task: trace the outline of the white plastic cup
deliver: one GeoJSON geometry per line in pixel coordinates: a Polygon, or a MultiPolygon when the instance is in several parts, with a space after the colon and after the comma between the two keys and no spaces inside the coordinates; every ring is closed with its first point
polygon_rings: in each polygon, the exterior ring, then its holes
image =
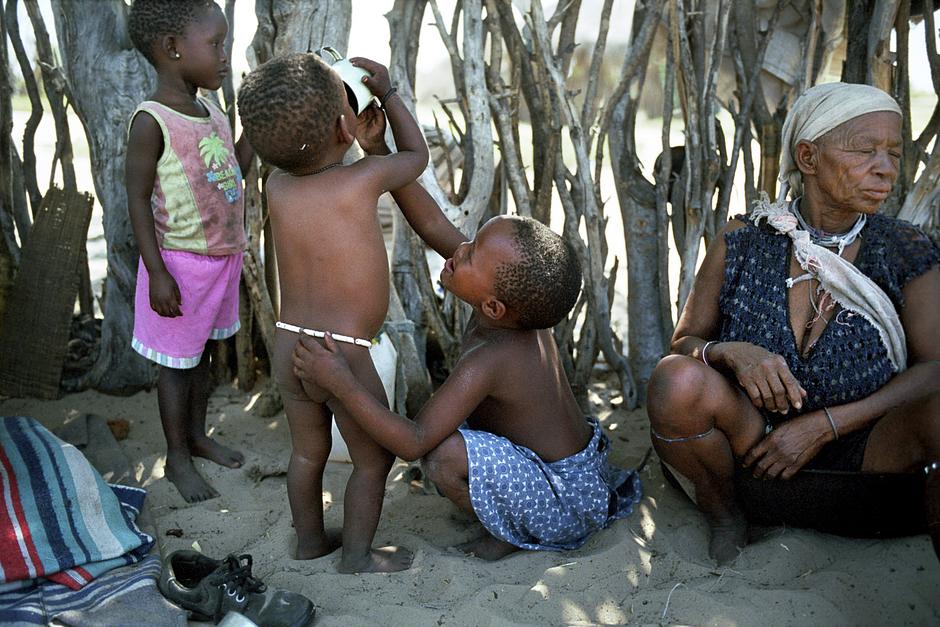
{"type": "Polygon", "coordinates": [[[362,82],[362,78],[370,75],[367,71],[351,64],[348,59],[343,58],[335,49],[328,45],[316,51],[318,55],[336,71],[343,81],[346,88],[347,95],[350,105],[357,115],[361,114],[369,105],[373,97],[367,86],[362,82]]]}

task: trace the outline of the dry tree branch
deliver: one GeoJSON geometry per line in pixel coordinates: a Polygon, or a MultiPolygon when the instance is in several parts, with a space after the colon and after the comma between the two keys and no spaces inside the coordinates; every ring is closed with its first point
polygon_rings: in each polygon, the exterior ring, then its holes
{"type": "Polygon", "coordinates": [[[664,80],[663,116],[661,139],[662,148],[659,171],[655,172],[656,182],[655,190],[657,215],[661,217],[657,224],[657,236],[659,243],[657,258],[660,278],[665,284],[660,287],[659,309],[662,322],[662,346],[669,346],[674,330],[674,326],[670,299],[669,272],[668,223],[667,204],[674,180],[671,143],[670,139],[674,105],[675,67],[674,52],[671,39],[672,31],[667,29],[666,64],[664,80]]]}
{"type": "Polygon", "coordinates": [[[934,15],[934,4],[933,0],[924,0],[925,40],[927,57],[930,67],[931,77],[935,92],[940,94],[940,54],[938,54],[935,38],[937,33],[934,15]]]}
{"type": "Polygon", "coordinates": [[[455,7],[450,33],[445,25],[436,0],[428,0],[434,16],[434,22],[450,58],[452,72],[454,79],[454,85],[458,95],[457,101],[460,106],[461,112],[465,119],[468,114],[466,103],[468,91],[464,79],[464,63],[458,48],[456,33],[459,22],[460,7],[455,7]]]}
{"type": "MultiPolygon", "coordinates": [[[[646,382],[655,365],[666,351],[667,328],[672,317],[662,317],[663,301],[669,299],[668,291],[663,295],[664,280],[658,260],[669,253],[662,248],[665,216],[657,214],[654,185],[643,176],[636,150],[636,121],[642,87],[645,83],[653,41],[653,32],[662,21],[663,3],[636,3],[631,36],[633,43],[624,60],[620,85],[629,87],[623,90],[617,100],[608,101],[606,113],[610,122],[602,125],[600,137],[607,137],[622,220],[626,253],[629,363],[638,384],[638,399],[644,395],[646,382]]],[[[597,159],[604,158],[599,144],[597,159]]],[[[627,399],[629,408],[634,399],[627,399]]]]}
{"type": "MultiPolygon", "coordinates": [[[[816,70],[815,66],[816,52],[822,32],[822,25],[821,21],[823,0],[810,0],[811,16],[811,21],[807,35],[805,47],[806,53],[802,61],[801,81],[799,87],[799,94],[813,85],[816,70]]],[[[774,12],[775,18],[779,11],[780,3],[778,2],[774,12]]],[[[762,66],[762,60],[756,64],[758,68],[762,66]]],[[[772,28],[767,33],[774,32],[772,28]]]]}
{"type": "MultiPolygon", "coordinates": [[[[0,289],[6,289],[12,284],[14,269],[19,266],[20,254],[20,244],[28,235],[31,223],[23,174],[23,165],[12,136],[13,128],[12,96],[13,88],[6,43],[0,49],[0,229],[2,236],[0,249],[0,289]],[[17,242],[16,233],[19,229],[21,242],[17,242]],[[8,259],[9,267],[4,266],[4,258],[8,259]]],[[[6,42],[6,21],[5,12],[0,9],[0,41],[6,42]]]]}
{"type": "Polygon", "coordinates": [[[598,33],[588,73],[588,81],[585,92],[581,115],[581,127],[589,129],[589,133],[593,133],[595,128],[595,122],[598,106],[596,95],[601,66],[606,48],[606,44],[610,26],[610,16],[612,9],[613,0],[605,0],[601,13],[598,33]]]}
{"type": "MultiPolygon", "coordinates": [[[[431,164],[420,177],[421,183],[459,230],[468,236],[473,236],[488,205],[495,177],[495,161],[492,150],[493,138],[488,94],[478,92],[486,86],[483,58],[484,36],[482,21],[482,0],[469,0],[463,4],[462,56],[451,33],[446,33],[438,10],[435,14],[438,26],[449,52],[459,93],[475,95],[461,99],[461,107],[465,112],[466,134],[461,143],[465,153],[464,168],[464,185],[466,192],[459,204],[453,203],[438,183],[431,164]]],[[[391,70],[393,80],[402,85],[405,74],[400,62],[393,62],[391,70]]],[[[410,86],[406,86],[405,101],[414,116],[414,96],[410,86]]],[[[435,1],[431,0],[432,10],[436,10],[435,1]]]]}
{"type": "Polygon", "coordinates": [[[532,194],[524,169],[524,164],[519,146],[517,118],[514,113],[518,105],[519,91],[506,85],[501,76],[502,54],[502,33],[494,0],[486,0],[488,16],[486,22],[490,40],[490,60],[486,67],[487,84],[490,94],[490,106],[496,127],[501,158],[501,171],[505,173],[505,179],[512,194],[518,213],[525,216],[532,216],[532,194]]]}
{"type": "Polygon", "coordinates": [[[724,227],[729,209],[732,186],[737,167],[738,156],[744,145],[755,100],[760,90],[760,75],[765,55],[771,38],[786,0],[778,0],[771,16],[767,30],[759,45],[755,62],[751,68],[750,74],[745,78],[745,70],[738,48],[733,49],[733,58],[735,65],[739,94],[743,93],[739,110],[734,116],[735,132],[733,144],[730,154],[730,162],[724,174],[724,178],[720,190],[714,218],[714,233],[718,232],[724,227]]]}
{"type": "MultiPolygon", "coordinates": [[[[70,98],[68,84],[55,59],[52,47],[38,4],[37,0],[24,0],[34,33],[38,63],[43,79],[43,87],[53,116],[56,133],[54,160],[60,160],[64,187],[68,190],[76,190],[77,186],[72,157],[72,147],[65,105],[70,98]]],[[[55,170],[54,163],[50,173],[50,187],[52,187],[55,170]]]]}
{"type": "MultiPolygon", "coordinates": [[[[61,169],[63,188],[67,191],[77,192],[77,183],[73,161],[73,153],[67,113],[68,102],[71,98],[69,86],[65,76],[55,57],[52,45],[37,0],[24,0],[28,15],[33,29],[37,56],[43,79],[43,88],[53,116],[56,138],[55,149],[50,170],[48,189],[54,185],[57,162],[61,169]]],[[[82,259],[77,270],[79,281],[78,300],[81,313],[87,316],[94,316],[94,299],[87,256],[83,248],[82,259]]]]}
{"type": "MultiPolygon", "coordinates": [[[[716,184],[720,177],[724,161],[722,157],[725,152],[724,137],[718,138],[719,123],[717,119],[718,98],[716,92],[719,68],[727,38],[727,29],[730,10],[730,0],[719,2],[717,21],[717,27],[710,51],[706,56],[705,65],[705,78],[701,105],[703,116],[698,123],[706,125],[702,132],[706,139],[701,154],[704,167],[704,181],[701,203],[703,223],[702,227],[707,239],[714,234],[708,229],[714,222],[714,214],[713,203],[716,184]]],[[[694,255],[697,257],[697,247],[694,255]]]]}
{"type": "MultiPolygon", "coordinates": [[[[583,220],[587,236],[586,263],[583,269],[585,276],[585,288],[588,292],[590,310],[601,349],[607,362],[618,375],[625,402],[630,406],[635,404],[637,392],[627,361],[614,345],[614,333],[611,327],[610,314],[610,303],[604,271],[602,253],[604,246],[602,234],[603,222],[598,202],[597,184],[591,176],[592,170],[589,155],[589,146],[563,76],[551,52],[551,45],[542,10],[540,0],[532,0],[527,22],[532,30],[536,52],[540,55],[549,77],[555,105],[559,107],[562,119],[567,126],[569,137],[574,148],[576,159],[576,169],[573,177],[577,182],[576,189],[580,192],[578,200],[570,199],[564,203],[566,214],[571,212],[570,204],[576,205],[583,220]]],[[[556,169],[556,187],[561,195],[565,186],[564,165],[559,159],[556,169]]]]}
{"type": "MultiPolygon", "coordinates": [[[[25,124],[22,148],[23,179],[31,209],[31,215],[35,215],[40,206],[43,195],[39,188],[36,172],[35,147],[35,135],[43,114],[43,107],[37,82],[20,34],[17,12],[17,0],[7,0],[5,11],[5,20],[8,36],[18,62],[31,107],[30,116],[25,124]]],[[[31,219],[27,216],[14,215],[22,242],[27,237],[31,219]]]]}
{"type": "Polygon", "coordinates": [[[610,128],[616,104],[620,102],[629,89],[635,89],[639,90],[640,86],[637,82],[637,77],[640,72],[644,71],[647,64],[658,24],[666,3],[660,2],[647,3],[645,18],[640,30],[632,40],[630,48],[625,56],[624,64],[621,70],[621,77],[612,93],[607,98],[602,112],[599,126],[595,161],[597,169],[594,177],[599,180],[600,170],[603,159],[603,148],[605,140],[610,128]]]}
{"type": "Polygon", "coordinates": [[[694,72],[696,65],[693,59],[689,37],[686,27],[686,15],[682,0],[670,0],[670,28],[672,32],[674,53],[679,65],[677,85],[684,118],[686,139],[684,168],[683,169],[685,186],[683,203],[685,212],[682,240],[676,242],[681,262],[677,301],[677,310],[682,311],[694,280],[696,255],[703,228],[701,199],[703,185],[700,156],[702,148],[699,105],[701,101],[697,82],[694,72]]]}

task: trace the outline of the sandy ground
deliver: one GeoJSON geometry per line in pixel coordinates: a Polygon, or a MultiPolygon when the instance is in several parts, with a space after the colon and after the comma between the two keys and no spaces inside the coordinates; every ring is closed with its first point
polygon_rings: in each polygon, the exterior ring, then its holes
{"type": "MultiPolygon", "coordinates": [[[[215,435],[246,453],[245,468],[231,471],[202,461],[197,463],[222,497],[188,506],[163,476],[164,453],[155,392],[120,398],[87,392],[52,401],[0,399],[0,414],[33,416],[51,429],[86,412],[130,421],[130,435],[122,444],[139,480],[146,486],[164,552],[195,546],[217,559],[231,552],[252,554],[256,574],[270,585],[306,594],[318,607],[317,625],[643,624],[654,623],[769,625],[845,624],[914,625],[940,624],[940,567],[926,536],[881,541],[848,539],[806,530],[776,528],[746,550],[730,568],[717,569],[706,556],[706,525],[691,504],[664,481],[654,457],[642,474],[645,496],[634,515],[595,535],[581,550],[564,553],[520,553],[493,564],[451,553],[448,547],[476,536],[480,527],[439,496],[427,494],[407,478],[408,464],[398,462],[388,480],[385,507],[376,543],[404,545],[417,553],[411,570],[392,575],[342,575],[335,573],[336,554],[305,563],[286,556],[292,533],[284,476],[290,449],[284,414],[262,419],[249,410],[253,397],[227,386],[216,389],[209,403],[209,423],[215,435]]],[[[644,412],[613,410],[601,383],[591,393],[596,412],[613,442],[613,462],[635,467],[650,444],[644,412]]],[[[342,519],[343,489],[350,469],[347,464],[329,463],[324,490],[327,526],[339,529],[342,519]]]]}

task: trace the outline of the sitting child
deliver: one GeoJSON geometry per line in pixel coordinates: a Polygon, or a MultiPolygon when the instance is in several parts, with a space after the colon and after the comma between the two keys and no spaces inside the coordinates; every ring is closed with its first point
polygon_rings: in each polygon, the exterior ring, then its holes
{"type": "MultiPolygon", "coordinates": [[[[488,221],[473,240],[452,248],[439,278],[443,287],[471,305],[474,311],[463,339],[462,352],[452,372],[413,421],[391,412],[366,389],[351,370],[337,344],[327,335],[324,347],[306,337],[296,344],[294,363],[296,376],[325,388],[345,407],[345,412],[382,445],[406,461],[424,457],[425,471],[443,495],[480,520],[488,534],[459,548],[484,559],[497,559],[517,550],[568,550],[580,547],[590,535],[613,520],[628,516],[641,495],[638,473],[608,465],[609,442],[595,418],[583,416],[568,383],[551,330],[576,302],[581,283],[580,265],[571,246],[544,225],[530,218],[499,216],[488,221]]],[[[393,194],[406,215],[440,213],[435,203],[416,182],[393,194]]]]}
{"type": "MultiPolygon", "coordinates": [[[[288,495],[297,538],[296,559],[309,559],[328,554],[337,547],[336,539],[328,538],[323,525],[322,479],[331,446],[331,412],[349,449],[353,469],[345,491],[340,572],[391,572],[409,568],[413,554],[395,546],[375,551],[371,547],[381,511],[386,479],[394,458],[348,416],[341,405],[327,401],[328,395],[314,384],[300,381],[292,372],[292,352],[298,335],[333,332],[355,377],[379,405],[387,404],[384,389],[368,351],[386,316],[389,299],[389,271],[385,245],[376,210],[379,195],[415,180],[427,164],[429,154],[421,131],[390,84],[387,68],[366,59],[351,59],[352,63],[372,74],[362,80],[381,101],[393,130],[399,152],[385,156],[369,156],[349,165],[341,164],[356,135],[358,122],[339,76],[315,54],[301,53],[274,58],[253,71],[245,78],[239,93],[239,114],[246,134],[260,157],[275,168],[267,179],[266,192],[276,252],[282,302],[271,368],[284,402],[290,430],[292,448],[287,477],[288,495]]],[[[373,106],[367,115],[383,117],[381,111],[373,106]]]]}

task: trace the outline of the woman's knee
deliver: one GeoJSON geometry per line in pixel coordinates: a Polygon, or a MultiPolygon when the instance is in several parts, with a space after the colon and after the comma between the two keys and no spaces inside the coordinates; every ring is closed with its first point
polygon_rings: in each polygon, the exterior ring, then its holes
{"type": "Polygon", "coordinates": [[[693,358],[682,355],[670,355],[663,358],[657,365],[651,375],[648,387],[648,407],[651,418],[685,412],[685,411],[698,405],[707,384],[704,370],[705,366],[693,358]]]}

